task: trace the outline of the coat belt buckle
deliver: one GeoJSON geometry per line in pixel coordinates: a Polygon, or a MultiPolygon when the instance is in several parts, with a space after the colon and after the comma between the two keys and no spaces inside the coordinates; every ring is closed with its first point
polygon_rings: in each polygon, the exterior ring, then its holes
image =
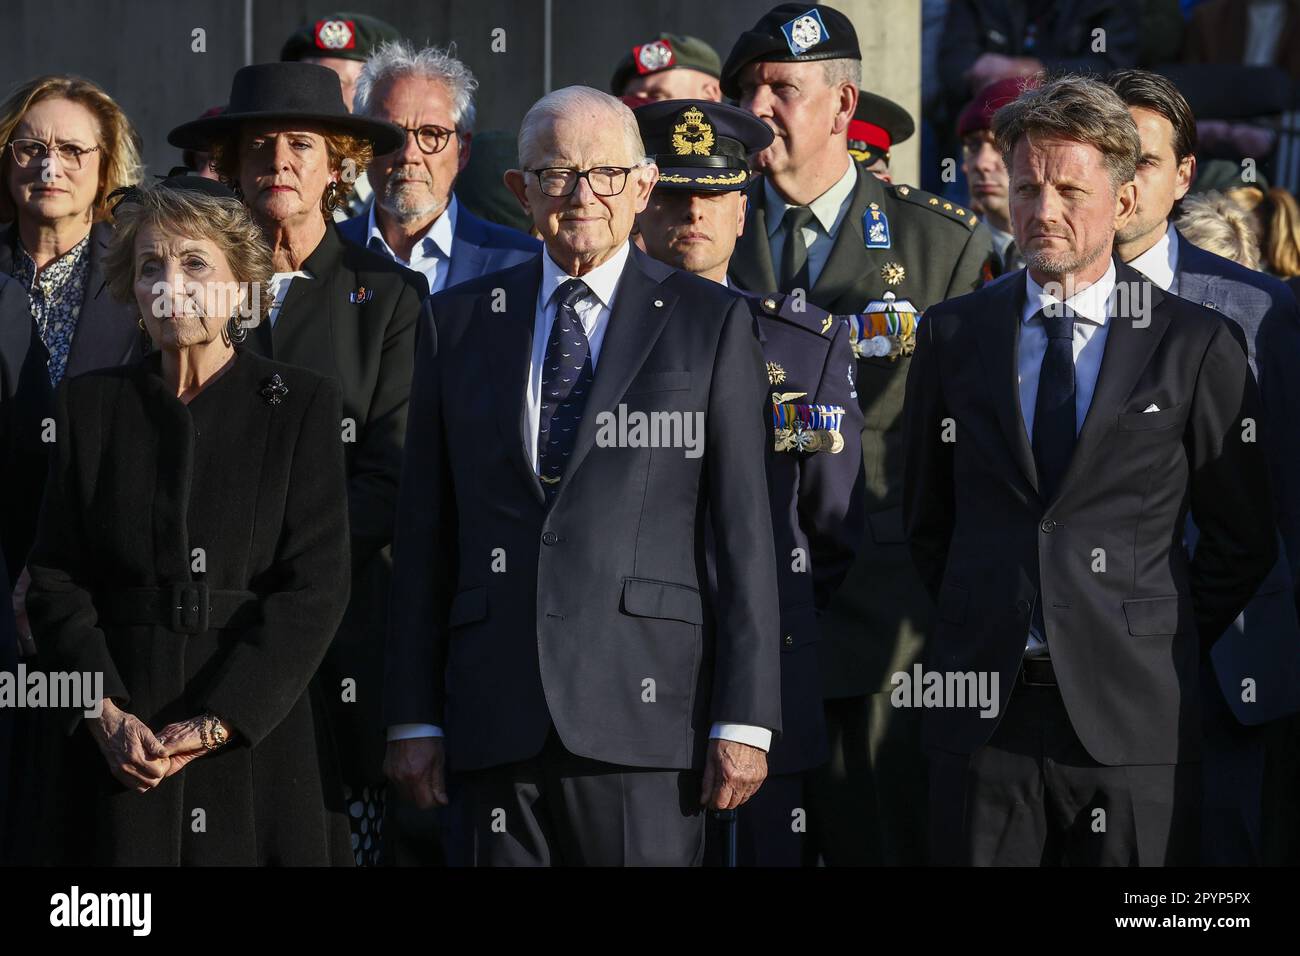
{"type": "Polygon", "coordinates": [[[210,597],[208,585],[203,582],[176,583],[172,587],[172,612],[171,616],[172,628],[174,632],[189,634],[198,634],[206,632],[209,628],[210,612],[210,597]]]}

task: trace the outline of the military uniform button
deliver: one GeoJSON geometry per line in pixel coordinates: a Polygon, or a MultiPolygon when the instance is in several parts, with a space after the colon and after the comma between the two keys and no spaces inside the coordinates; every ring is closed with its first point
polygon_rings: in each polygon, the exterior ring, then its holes
{"type": "Polygon", "coordinates": [[[1056,522],[1050,518],[1043,520],[1040,526],[1042,531],[1048,534],[1053,533],[1057,526],[1056,522]]]}
{"type": "Polygon", "coordinates": [[[557,543],[560,537],[553,531],[546,531],[542,536],[542,541],[544,545],[551,546],[557,543]]]}
{"type": "Polygon", "coordinates": [[[784,638],[784,644],[788,647],[793,646],[794,641],[792,635],[786,635],[784,638]]]}

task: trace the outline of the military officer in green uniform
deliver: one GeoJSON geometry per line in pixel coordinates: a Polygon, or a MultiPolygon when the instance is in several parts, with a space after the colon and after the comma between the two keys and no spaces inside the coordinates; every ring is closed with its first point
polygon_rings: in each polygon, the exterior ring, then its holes
{"type": "Polygon", "coordinates": [[[754,159],[762,178],[750,187],[746,227],[730,266],[730,278],[749,289],[777,288],[845,318],[857,356],[857,394],[865,419],[862,441],[866,486],[867,525],[856,560],[820,622],[824,697],[832,760],[815,778],[809,811],[827,864],[917,864],[925,862],[926,771],[917,712],[890,707],[891,675],[909,669],[922,653],[933,609],[905,547],[901,512],[903,399],[916,321],[932,304],[975,290],[992,247],[969,210],[910,186],[884,183],[848,156],[846,135],[857,104],[862,64],[856,33],[846,16],[826,5],[787,3],[775,7],[737,40],[722,69],[722,91],[771,126],[776,139],[754,159]]]}
{"type": "MultiPolygon", "coordinates": [[[[818,653],[818,618],[851,565],[862,534],[861,414],[854,392],[855,365],[849,342],[849,328],[825,311],[792,296],[736,290],[746,295],[767,366],[769,387],[761,412],[771,420],[773,440],[765,463],[776,547],[781,618],[781,689],[782,731],[768,749],[768,776],[759,792],[737,813],[737,863],[758,866],[797,866],[814,859],[807,833],[807,778],[828,757],[818,653]]],[[[773,141],[770,128],[745,110],[701,99],[661,101],[634,109],[646,148],[659,165],[660,177],[638,224],[647,253],[665,263],[730,286],[726,269],[745,221],[745,189],[753,176],[746,157],[773,141]]],[[[709,826],[705,860],[718,863],[726,837],[717,825],[709,826]]]]}

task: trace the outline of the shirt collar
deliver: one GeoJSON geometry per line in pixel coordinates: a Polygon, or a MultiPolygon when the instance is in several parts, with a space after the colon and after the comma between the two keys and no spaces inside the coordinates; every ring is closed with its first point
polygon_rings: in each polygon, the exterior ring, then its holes
{"type": "Polygon", "coordinates": [[[1129,265],[1145,275],[1165,292],[1172,288],[1177,271],[1178,259],[1178,250],[1177,233],[1171,221],[1162,237],[1149,249],[1129,262],[1129,265]]]}
{"type": "MultiPolygon", "coordinates": [[[[606,308],[610,308],[616,287],[630,253],[630,243],[626,240],[617,252],[602,264],[580,278],[606,308]]],[[[573,277],[555,263],[546,249],[543,256],[543,273],[539,296],[543,307],[549,305],[560,285],[573,277]]]]}
{"type": "MultiPolygon", "coordinates": [[[[1065,305],[1079,318],[1104,326],[1109,314],[1109,300],[1115,286],[1117,272],[1112,258],[1105,274],[1094,283],[1064,301],[1065,305]]],[[[1021,319],[1026,325],[1041,311],[1053,305],[1058,306],[1062,304],[1060,299],[1040,286],[1026,270],[1026,300],[1021,319]]]]}
{"type": "MultiPolygon", "coordinates": [[[[424,258],[429,258],[435,255],[445,259],[450,258],[458,210],[457,199],[453,193],[443,213],[439,215],[412,248],[424,252],[424,258]]],[[[383,252],[393,259],[399,258],[388,245],[376,222],[375,203],[371,202],[369,210],[368,221],[367,246],[373,248],[375,241],[379,243],[383,252]]]]}
{"type": "MultiPolygon", "coordinates": [[[[850,159],[845,173],[830,187],[807,206],[826,234],[831,235],[844,201],[852,194],[857,182],[857,165],[850,159]]],[[[792,207],[775,191],[769,180],[764,177],[765,205],[770,212],[767,218],[767,230],[770,238],[781,226],[786,212],[792,207]]]]}
{"type": "Polygon", "coordinates": [[[29,288],[36,284],[38,277],[43,285],[53,288],[61,286],[74,276],[83,262],[88,261],[90,234],[85,237],[63,254],[46,265],[44,269],[38,271],[33,258],[22,243],[21,238],[16,238],[17,263],[16,274],[23,279],[29,288]]]}
{"type": "Polygon", "coordinates": [[[1014,240],[1014,234],[1006,232],[989,225],[988,230],[990,234],[994,248],[1000,259],[1005,259],[1007,250],[1014,240]]]}

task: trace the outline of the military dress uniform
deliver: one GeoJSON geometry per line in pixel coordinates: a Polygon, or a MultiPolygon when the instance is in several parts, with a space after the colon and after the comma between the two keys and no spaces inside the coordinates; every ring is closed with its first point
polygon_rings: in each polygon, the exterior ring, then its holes
{"type": "MultiPolygon", "coordinates": [[[[773,438],[766,459],[781,612],[781,687],[782,731],[768,750],[768,777],[759,790],[736,814],[738,864],[796,866],[808,859],[806,777],[828,758],[818,651],[819,617],[851,565],[862,531],[861,411],[855,394],[855,368],[847,325],[796,296],[752,293],[729,283],[746,297],[766,364],[769,388],[762,413],[770,419],[773,438]]],[[[745,110],[701,100],[674,100],[645,105],[634,110],[648,151],[655,155],[661,173],[657,188],[702,192],[738,191],[752,179],[746,156],[772,142],[771,130],[745,110]]],[[[726,833],[712,818],[706,840],[706,860],[720,863],[726,833]]]]}
{"type": "MultiPolygon", "coordinates": [[[[917,322],[929,306],[976,289],[992,252],[989,239],[970,210],[912,186],[885,183],[855,163],[853,189],[832,234],[829,254],[807,293],[807,301],[844,320],[856,353],[856,398],[864,416],[862,442],[865,482],[866,529],[851,568],[820,621],[823,689],[831,751],[830,762],[813,776],[810,811],[823,858],[830,865],[922,864],[925,860],[927,780],[918,712],[890,707],[891,675],[909,669],[921,657],[933,609],[905,545],[902,515],[902,424],[904,391],[917,322]]],[[[757,61],[792,62],[861,56],[850,21],[831,7],[787,3],[774,8],[736,42],[723,68],[722,85],[725,94],[738,97],[741,69],[757,61]]],[[[779,288],[770,246],[766,188],[761,180],[751,184],[745,229],[728,271],[735,284],[748,288],[779,288]]]]}

